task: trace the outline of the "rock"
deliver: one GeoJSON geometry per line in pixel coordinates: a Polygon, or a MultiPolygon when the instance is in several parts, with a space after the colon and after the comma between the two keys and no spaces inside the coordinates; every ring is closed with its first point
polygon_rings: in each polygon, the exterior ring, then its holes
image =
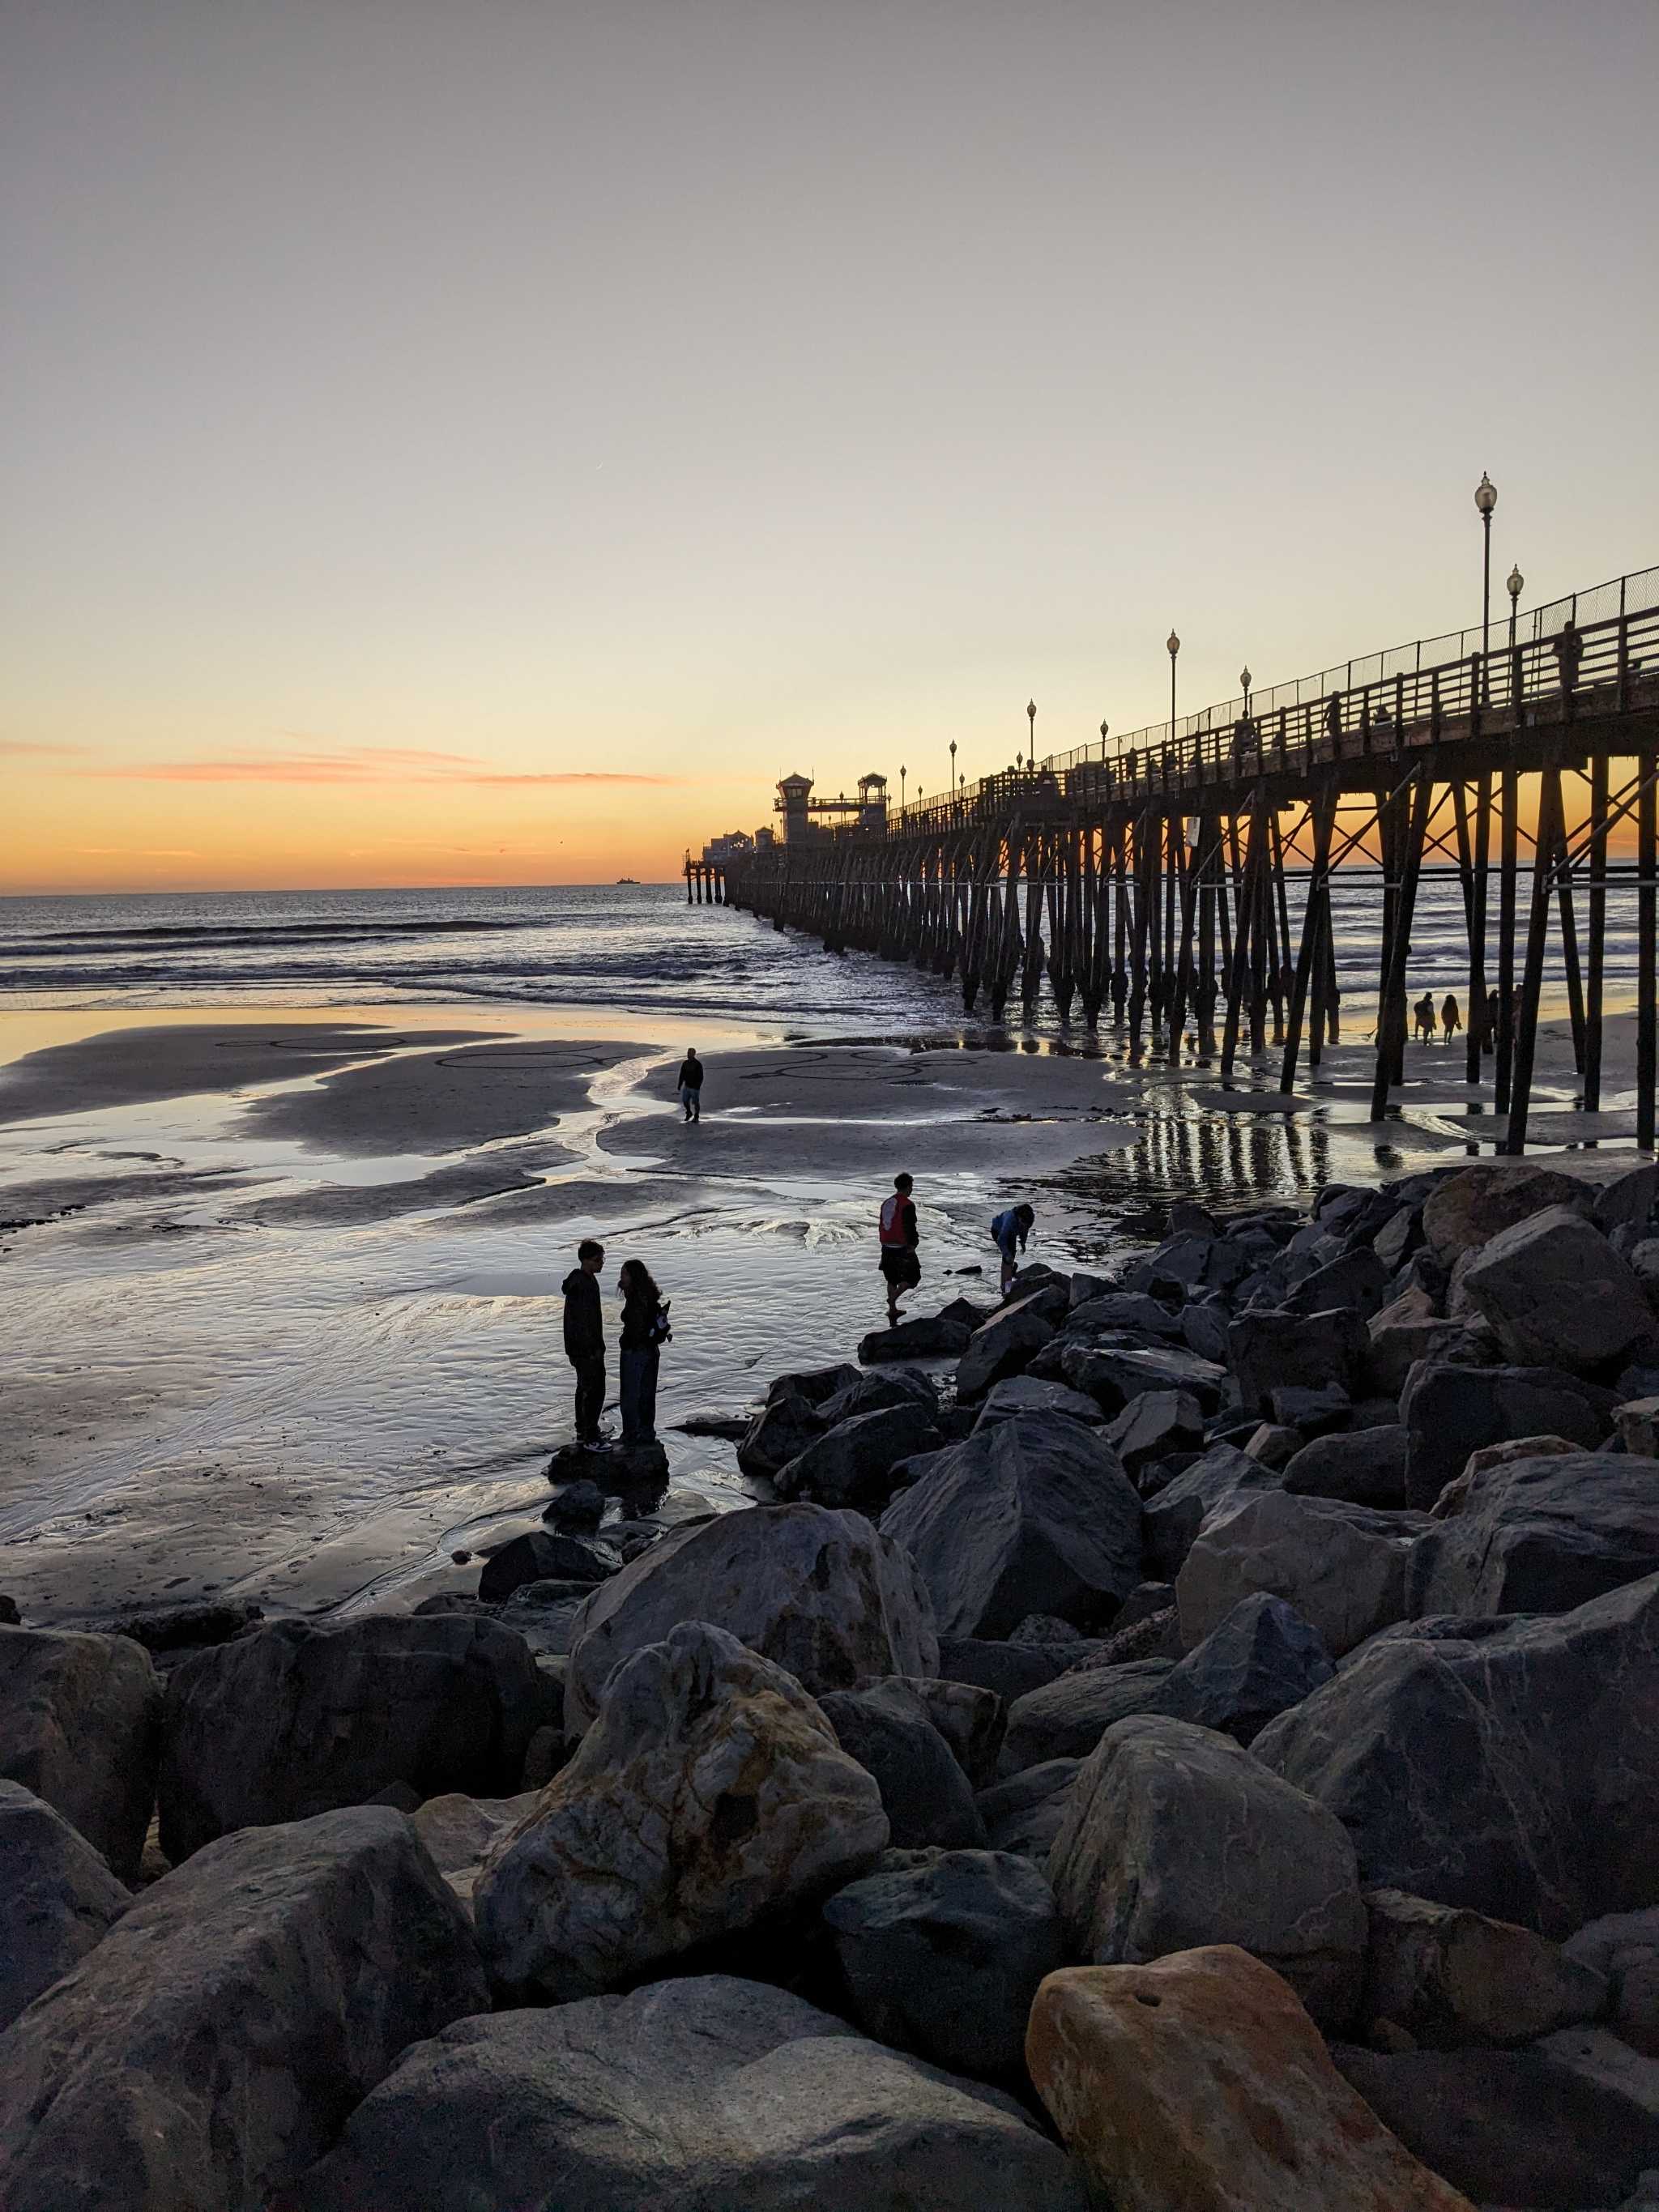
{"type": "Polygon", "coordinates": [[[249,1602],[227,1601],[198,1603],[124,1614],[110,1624],[108,1631],[137,1642],[155,1656],[227,1642],[264,1618],[261,1607],[249,1602]]]}
{"type": "Polygon", "coordinates": [[[21,1626],[21,1614],[16,1601],[9,1595],[0,1594],[0,1626],[21,1626]]]}
{"type": "Polygon", "coordinates": [[[1172,1581],[1178,1574],[1206,1516],[1221,1510],[1243,1495],[1278,1486],[1279,1477],[1269,1467],[1230,1444],[1212,1444],[1204,1455],[1146,1501],[1143,1516],[1145,1557],[1149,1573],[1172,1581]]]}
{"type": "Polygon", "coordinates": [[[811,1693],[853,1686],[862,1675],[936,1675],[939,1645],[924,1588],[905,1552],[859,1515],[803,1503],[737,1510],[672,1532],[592,1595],[579,1618],[566,1687],[566,1728],[579,1734],[590,1723],[606,1679],[621,1660],[688,1619],[709,1620],[796,1677],[811,1693]]]}
{"type": "Polygon", "coordinates": [[[692,1411],[668,1425],[679,1433],[700,1438],[710,1438],[737,1443],[746,1434],[753,1416],[752,1410],[741,1413],[730,1413],[717,1408],[700,1408],[692,1411]]]}
{"type": "MultiPolygon", "coordinates": [[[[918,1699],[929,1719],[976,1790],[993,1780],[1006,1727],[1002,1698],[990,1689],[940,1677],[933,1679],[891,1677],[884,1679],[900,1684],[918,1699]]],[[[881,1686],[879,1678],[860,1684],[860,1690],[881,1686]]]]}
{"type": "MultiPolygon", "coordinates": [[[[611,1679],[594,1723],[529,1814],[494,1848],[473,1890],[479,1946],[501,1990],[564,2002],[637,1978],[703,1944],[798,1917],[872,1865],[889,1839],[877,1781],[840,1747],[829,1719],[793,1677],[719,1627],[692,1620],[626,1657],[611,1679]]],[[[941,1741],[939,1752],[972,1808],[966,1784],[941,1741]]]]}
{"type": "Polygon", "coordinates": [[[1267,1469],[1281,1472],[1307,1441],[1300,1429],[1269,1422],[1258,1423],[1240,1449],[1249,1456],[1267,1469]]]}
{"type": "Polygon", "coordinates": [[[863,1379],[860,1367],[844,1360],[821,1369],[790,1371],[775,1377],[768,1388],[765,1403],[772,1405],[796,1398],[804,1399],[810,1407],[821,1411],[833,1398],[863,1379]]]}
{"type": "Polygon", "coordinates": [[[1097,1332],[1133,1334],[1176,1344],[1182,1340],[1182,1320],[1146,1293],[1113,1291],[1074,1303],[1064,1324],[1067,1334],[1085,1334],[1097,1332]]]}
{"type": "Polygon", "coordinates": [[[1273,1392],[1290,1386],[1317,1389],[1335,1382],[1352,1396],[1360,1381],[1370,1340],[1363,1317],[1347,1308],[1308,1314],[1268,1309],[1240,1315],[1228,1329],[1228,1362],[1246,1408],[1265,1418],[1272,1413],[1273,1392]]]}
{"type": "Polygon", "coordinates": [[[1408,1610],[1414,1614],[1561,1613],[1609,1589],[1659,1571],[1659,1463],[1615,1453],[1580,1452],[1515,1459],[1471,1474],[1454,1516],[1433,1519],[1412,1558],[1407,1580],[1408,1610]]]}
{"type": "Polygon", "coordinates": [[[1370,1249],[1390,1273],[1398,1270],[1423,1241],[1421,1206],[1405,1206],[1399,1208],[1376,1233],[1370,1249]]]}
{"type": "Polygon", "coordinates": [[[1304,1445],[1284,1468],[1283,1486],[1289,1494],[1322,1497],[1382,1510],[1405,1508],[1407,1431],[1402,1425],[1392,1423],[1318,1437],[1304,1445]]]}
{"type": "Polygon", "coordinates": [[[1149,1716],[1122,1720],[1109,1729],[1073,1782],[1047,1869],[1075,1949],[1094,1965],[1137,1964],[1201,1944],[1237,1943],[1283,1974],[1321,2023],[1339,2026],[1352,2015],[1359,1997],[1367,1927],[1352,1844],[1335,1816],[1224,1736],[1183,1722],[1149,1716]]]}
{"type": "Polygon", "coordinates": [[[1508,1440],[1546,1434],[1563,1437],[1583,1449],[1596,1445],[1607,1429],[1593,1387],[1555,1370],[1543,1368],[1449,1366],[1429,1361],[1413,1368],[1401,1401],[1401,1419],[1407,1431],[1407,1489],[1410,1505],[1431,1508],[1447,1483],[1462,1472],[1472,1451],[1508,1440]]]}
{"type": "Polygon", "coordinates": [[[1065,1796],[1081,1765],[1081,1759],[1063,1758],[1043,1762],[981,1790],[975,1799],[993,1850],[1013,1852],[1043,1864],[1063,1817],[1065,1796]]]}
{"type": "Polygon", "coordinates": [[[842,1386],[817,1407],[820,1416],[829,1427],[866,1413],[900,1406],[921,1407],[931,1419],[936,1419],[939,1411],[938,1392],[931,1378],[917,1369],[898,1366],[874,1375],[854,1370],[856,1379],[842,1386]]]}
{"type": "Polygon", "coordinates": [[[95,1948],[7,2032],[0,2074],[0,2198],[10,2212],[195,2212],[195,2208],[263,2205],[330,2146],[348,2115],[408,2045],[488,2004],[488,1993],[464,1914],[402,1814],[361,1807],[292,1825],[249,1829],[210,1845],[139,1896],[95,1948]]]}
{"type": "Polygon", "coordinates": [[[161,1848],[175,1865],[215,1838],[233,1830],[290,1820],[366,1800],[398,1780],[408,1783],[422,1798],[453,1790],[487,1798],[515,1790],[531,1733],[544,1717],[537,1664],[525,1640],[485,1617],[368,1615],[336,1627],[286,1620],[185,1661],[167,1679],[159,1786],[161,1848]]]}
{"type": "Polygon", "coordinates": [[[1146,1466],[1171,1452],[1200,1449],[1204,1442],[1204,1418],[1196,1398],[1185,1390],[1148,1390],[1130,1400],[1106,1430],[1106,1441],[1116,1453],[1132,1478],[1136,1478],[1146,1466]]]}
{"type": "Polygon", "coordinates": [[[1094,1751],[1108,1727],[1131,1716],[1162,1711],[1161,1696],[1175,1663],[1168,1658],[1153,1657],[1122,1664],[1064,1674],[1049,1685],[1016,1699],[1008,1709],[1000,1770],[1006,1777],[1058,1759],[1083,1759],[1094,1751]]]}
{"type": "Polygon", "coordinates": [[[460,1793],[448,1793],[428,1799],[409,1814],[410,1823],[455,1894],[470,1912],[474,1886],[484,1860],[498,1839],[528,1814],[537,1802],[539,1792],[532,1789],[512,1797],[488,1801],[473,1799],[460,1793]]]}
{"type": "Polygon", "coordinates": [[[592,1594],[593,1585],[537,1582],[519,1586],[495,1615],[502,1625],[523,1638],[538,1660],[544,1656],[566,1656],[571,1649],[582,1607],[592,1594]]]}
{"type": "Polygon", "coordinates": [[[910,1864],[888,1863],[837,1893],[823,1909],[857,2022],[880,2042],[921,2056],[958,2073],[995,2078],[1022,2075],[1027,2020],[1041,1981],[1065,1964],[1060,1920],[1052,1892],[1041,1873],[1024,1856],[981,1849],[917,1854],[910,1864]]]}
{"type": "Polygon", "coordinates": [[[939,1644],[939,1672],[945,1679],[979,1686],[996,1693],[1005,1705],[1054,1679],[1071,1663],[1071,1655],[1055,1650],[1018,1646],[998,1639],[941,1637],[939,1644]]]}
{"type": "Polygon", "coordinates": [[[1285,1310],[1310,1316],[1340,1308],[1352,1309],[1369,1321],[1384,1304],[1391,1271],[1370,1248],[1362,1247],[1344,1253],[1304,1278],[1284,1298],[1285,1310]]]}
{"type": "Polygon", "coordinates": [[[1033,1613],[1024,1616],[1009,1632],[1008,1641],[1015,1646],[1058,1653],[1067,1666],[1100,1649],[1101,1639],[1086,1636],[1070,1622],[1044,1613],[1033,1613]]]}
{"type": "Polygon", "coordinates": [[[154,1802],[162,1687],[152,1662],[141,1647],[118,1636],[0,1626],[0,1778],[17,1783],[51,1806],[124,1878],[137,1876],[154,1802]]]}
{"type": "Polygon", "coordinates": [[[1388,1888],[1366,1893],[1369,1929],[1362,2021],[1384,2019],[1406,2030],[1418,2045],[1447,2049],[1470,2044],[1524,2045],[1559,2027],[1595,2018],[1607,1996],[1607,1978],[1574,1960],[1555,1944],[1519,1926],[1388,1888]]]}
{"type": "Polygon", "coordinates": [[[1189,1351],[1171,1346],[1155,1348],[1127,1346],[1077,1346],[1064,1352],[1061,1365],[1068,1382],[1093,1397],[1108,1415],[1117,1415],[1132,1399],[1146,1391],[1184,1390],[1195,1399],[1204,1413],[1213,1412],[1220,1401],[1225,1381],[1225,1370],[1189,1351]]]}
{"type": "Polygon", "coordinates": [[[1621,1228],[1641,1233],[1659,1200],[1659,1164],[1638,1154],[1584,1151],[1554,1157],[1551,1167],[1588,1191],[1590,1216],[1603,1231],[1610,1234],[1621,1228]]]}
{"type": "Polygon", "coordinates": [[[628,1994],[468,2021],[409,2052],[395,2072],[353,2115],[337,2148],[309,2175],[290,2212],[1086,2212],[1083,2188],[1062,2151],[1031,2125],[1011,2098],[877,2044],[791,1994],[760,1984],[709,1975],[659,1983],[628,1994]]]}
{"type": "Polygon", "coordinates": [[[1370,1387],[1384,1395],[1398,1399],[1417,1360],[1443,1358],[1457,1353],[1468,1335],[1462,1322],[1441,1316],[1428,1292],[1417,1287],[1407,1291],[1371,1316],[1368,1326],[1369,1346],[1364,1363],[1364,1378],[1370,1387]]]}
{"type": "Polygon", "coordinates": [[[754,1417],[737,1449],[738,1467],[747,1475],[769,1480],[823,1433],[825,1425],[813,1405],[798,1391],[775,1396],[754,1417]]]}
{"type": "Polygon", "coordinates": [[[1617,1432],[1627,1453],[1651,1459],[1659,1458],[1659,1396],[1650,1396],[1628,1401],[1615,1409],[1614,1418],[1617,1432]]]}
{"type": "Polygon", "coordinates": [[[1101,1426],[1103,1417],[1097,1403],[1091,1396],[1060,1383],[1020,1374],[995,1382],[981,1403],[975,1425],[983,1429],[1017,1413],[1065,1415],[1091,1426],[1101,1426]]]}
{"type": "Polygon", "coordinates": [[[1261,1594],[1243,1598],[1164,1679],[1152,1710],[1231,1736],[1241,1745],[1249,1745],[1267,1723],[1300,1702],[1334,1674],[1330,1656],[1317,1632],[1280,1598],[1261,1594]]]}
{"type": "Polygon", "coordinates": [[[1179,1316],[1181,1339],[1190,1351],[1208,1363],[1225,1368],[1229,1315],[1224,1304],[1206,1302],[1186,1304],[1179,1316]]]}
{"type": "Polygon", "coordinates": [[[544,1510],[543,1517],[561,1529],[591,1533],[598,1530],[603,1520],[606,1504],[605,1495],[598,1484],[585,1476],[565,1485],[544,1510]]]}
{"type": "Polygon", "coordinates": [[[131,1897],[100,1856],[58,1813],[19,1784],[0,1781],[0,2032],[91,1950],[126,1910],[131,1897]]]}
{"type": "Polygon", "coordinates": [[[1420,2158],[1452,2183],[1498,2205],[1573,2208],[1615,2204],[1645,2167],[1659,2160],[1659,2124],[1619,2093],[1585,2081],[1540,2051],[1418,2051],[1391,2056],[1342,2046],[1333,2054],[1341,2072],[1380,2118],[1420,2158]]]}
{"type": "Polygon", "coordinates": [[[908,1850],[928,1847],[982,1847],[986,1837],[967,1774],[943,1735],[933,1726],[923,1701],[908,1685],[895,1678],[853,1692],[828,1692],[820,1699],[820,1709],[832,1727],[842,1750],[877,1781],[894,1849],[908,1850]]]}
{"type": "Polygon", "coordinates": [[[1659,1575],[1554,1617],[1406,1623],[1377,1639],[1311,1697],[1265,1729],[1253,1747],[1257,1759],[1328,1806],[1354,1839],[1365,1881],[1508,1919],[1559,1940],[1595,1917],[1659,1904],[1652,1836],[1659,1814],[1659,1575]]]}
{"type": "Polygon", "coordinates": [[[592,1585],[621,1570],[623,1556],[612,1546],[578,1534],[539,1529],[521,1534],[490,1553],[481,1572],[478,1596],[486,1602],[504,1600],[523,1584],[551,1580],[592,1585]]]}
{"type": "Polygon", "coordinates": [[[1470,2203],[1413,2158],[1338,2075],[1314,2026],[1286,1982],[1241,1949],[1227,1945],[1192,1949],[1148,1965],[1071,1969],[1051,1977],[1038,1992],[1027,2036],[1030,2075],[1069,2150],[1119,2212],[1473,2212],[1470,2203]]]}
{"type": "Polygon", "coordinates": [[[1462,1169],[1437,1185],[1424,1206],[1423,1225],[1428,1244],[1443,1263],[1449,1267],[1464,1252],[1484,1246],[1493,1236],[1548,1208],[1568,1205],[1587,1212],[1595,1200],[1592,1190],[1553,1167],[1519,1159],[1482,1163],[1462,1169]]]}
{"type": "Polygon", "coordinates": [[[932,1412],[913,1400],[842,1419],[781,1468],[775,1478],[777,1494],[784,1499],[805,1498],[828,1507],[860,1506],[884,1500],[891,1486],[892,1471],[900,1459],[936,1449],[941,1441],[932,1412]]]}
{"type": "Polygon", "coordinates": [[[857,1354],[861,1364],[925,1357],[959,1357],[967,1346],[972,1329],[966,1321],[955,1318],[919,1316],[902,1321],[892,1328],[869,1333],[860,1340],[857,1354]]]}
{"type": "Polygon", "coordinates": [[[1523,1459],[1573,1454],[1578,1448],[1565,1438],[1547,1436],[1510,1439],[1479,1449],[1470,1454],[1462,1474],[1447,1484],[1430,1510],[1431,1521],[1452,1518],[1463,1510],[1475,1493],[1477,1484],[1489,1468],[1509,1465],[1523,1459]]]}
{"type": "Polygon", "coordinates": [[[1582,1927],[1563,1947],[1567,1960],[1606,1980],[1609,1991],[1608,2015],[1620,2037],[1650,2057],[1659,2057],[1659,1907],[1643,1911],[1605,1916],[1582,1927]]]}
{"type": "MultiPolygon", "coordinates": [[[[1038,1607],[1073,1622],[1090,1622],[1110,1613],[1139,1579],[1140,1504],[1120,1463],[1097,1434],[1063,1417],[1022,1414],[1008,1419],[943,1453],[926,1477],[898,1497],[883,1517],[883,1535],[908,1551],[932,1602],[939,1631],[952,1638],[1006,1635],[1026,1613],[1038,1607]]],[[[925,1666],[890,1671],[933,1672],[925,1666]]]]}
{"type": "Polygon", "coordinates": [[[1638,1277],[1595,1226],[1572,1206],[1550,1208],[1489,1238],[1462,1277],[1462,1291],[1493,1329],[1506,1357],[1516,1364],[1547,1364],[1585,1375],[1659,1347],[1659,1329],[1638,1277]]]}
{"type": "Polygon", "coordinates": [[[1353,1404],[1348,1390],[1339,1382],[1316,1387],[1295,1383],[1277,1388],[1271,1394],[1269,1410],[1275,1425],[1294,1427],[1310,1438],[1350,1425],[1353,1404]]]}
{"type": "Polygon", "coordinates": [[[1413,1544],[1427,1523],[1423,1516],[1381,1513],[1322,1498],[1295,1498],[1274,1489],[1239,1498],[1207,1517],[1176,1580],[1182,1642],[1189,1650],[1212,1632],[1242,1599],[1259,1591],[1282,1598],[1316,1631],[1334,1658],[1339,1658],[1407,1613],[1407,1566],[1413,1544]]]}
{"type": "Polygon", "coordinates": [[[958,1361],[957,1377],[957,1402],[969,1405],[984,1395],[995,1382],[1022,1370],[1031,1358],[1055,1334],[1055,1322],[1041,1310],[1042,1292],[1001,1309],[972,1334],[958,1361]]]}

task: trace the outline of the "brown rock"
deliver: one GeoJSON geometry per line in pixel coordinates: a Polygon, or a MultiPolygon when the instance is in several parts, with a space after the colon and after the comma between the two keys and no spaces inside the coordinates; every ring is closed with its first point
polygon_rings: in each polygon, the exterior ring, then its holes
{"type": "Polygon", "coordinates": [[[1473,2212],[1468,2201],[1417,2161],[1339,2076],[1310,2017],[1281,1978],[1241,1949],[1224,1945],[1174,1954],[1150,1966],[1070,1969],[1050,1976],[1037,1991],[1025,2049],[1031,2078],[1067,2147],[1120,2212],[1473,2212]]]}
{"type": "Polygon", "coordinates": [[[1449,1352],[1462,1344],[1467,1333],[1462,1321],[1441,1316],[1426,1290],[1413,1286],[1371,1317],[1368,1324],[1370,1347],[1365,1364],[1366,1377],[1371,1388],[1382,1395],[1397,1398],[1404,1388],[1413,1364],[1419,1359],[1449,1352]]]}
{"type": "Polygon", "coordinates": [[[1484,1494],[1486,1487],[1479,1480],[1492,1468],[1513,1464],[1523,1460],[1577,1453],[1582,1447],[1558,1436],[1537,1436],[1510,1439],[1477,1449],[1470,1454],[1462,1474],[1448,1484],[1429,1510],[1431,1519],[1454,1518],[1466,1510],[1478,1487],[1484,1494]]]}
{"type": "Polygon", "coordinates": [[[1369,2020],[1386,2020],[1406,2030],[1418,2045],[1449,2049],[1468,2044],[1523,2045],[1559,2028],[1595,2018],[1607,1996],[1607,1978],[1565,1955],[1559,1946],[1520,1926],[1390,1889],[1376,1889],[1366,1894],[1370,1926],[1363,2012],[1369,2020]]]}
{"type": "Polygon", "coordinates": [[[1639,1278],[1607,1239],[1574,1206],[1553,1206],[1491,1237],[1463,1276],[1462,1289],[1490,1325],[1508,1359],[1518,1364],[1536,1363],[1589,1375],[1617,1361],[1659,1348],[1659,1331],[1639,1278]]]}
{"type": "Polygon", "coordinates": [[[1596,1194],[1579,1180],[1531,1162],[1517,1160],[1474,1164],[1443,1182],[1430,1196],[1424,1207],[1423,1225],[1430,1247],[1444,1265],[1449,1266],[1464,1252],[1483,1245],[1496,1234],[1551,1206],[1569,1205],[1588,1214],[1596,1194]]]}

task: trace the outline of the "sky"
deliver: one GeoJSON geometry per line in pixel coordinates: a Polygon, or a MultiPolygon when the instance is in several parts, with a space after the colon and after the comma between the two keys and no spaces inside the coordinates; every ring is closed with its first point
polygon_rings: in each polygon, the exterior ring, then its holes
{"type": "Polygon", "coordinates": [[[672,875],[688,843],[767,819],[777,776],[799,769],[833,793],[872,768],[924,790],[1012,759],[1033,698],[1043,753],[1167,713],[1170,628],[1180,630],[1182,709],[1348,656],[1480,618],[1479,476],[1497,482],[1493,583],[1518,562],[1529,604],[1659,561],[1659,448],[1651,432],[1659,300],[1651,97],[1659,76],[1659,10],[1646,0],[1120,4],[768,0],[5,0],[0,17],[0,891],[595,881],[672,875]]]}

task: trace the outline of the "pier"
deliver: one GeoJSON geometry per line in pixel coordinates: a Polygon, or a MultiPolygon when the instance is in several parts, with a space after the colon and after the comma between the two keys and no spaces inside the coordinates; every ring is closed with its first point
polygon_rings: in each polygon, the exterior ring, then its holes
{"type": "Polygon", "coordinates": [[[939,798],[889,811],[884,777],[865,777],[857,800],[812,802],[806,778],[785,777],[778,788],[783,833],[719,839],[686,867],[687,890],[818,937],[827,947],[914,963],[959,982],[964,1010],[1035,1016],[1046,983],[1060,1024],[1111,1022],[1138,1062],[1149,1049],[1214,1061],[1230,1087],[1240,1054],[1278,1053],[1281,1092],[1341,1034],[1331,883],[1339,868],[1364,868],[1379,940],[1373,1120],[1403,1077],[1407,1026],[1407,963],[1419,888],[1427,866],[1456,871],[1467,934],[1467,1081],[1489,1085],[1506,1153],[1524,1152],[1547,948],[1555,940],[1564,969],[1585,1112],[1601,1108],[1607,899],[1613,885],[1635,886],[1638,946],[1636,1139],[1655,1146],[1659,890],[1655,813],[1659,779],[1659,568],[1649,568],[1533,611],[1489,647],[1479,629],[1419,641],[1073,751],[1017,763],[939,798]]]}

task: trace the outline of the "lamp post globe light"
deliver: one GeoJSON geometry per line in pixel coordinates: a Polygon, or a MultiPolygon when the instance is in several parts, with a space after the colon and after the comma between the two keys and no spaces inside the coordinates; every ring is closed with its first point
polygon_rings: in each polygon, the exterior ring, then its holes
{"type": "Polygon", "coordinates": [[[1028,702],[1027,709],[1029,728],[1027,753],[1026,757],[1028,768],[1034,772],[1036,764],[1035,751],[1035,719],[1036,709],[1034,699],[1028,702]]]}
{"type": "Polygon", "coordinates": [[[1243,700],[1243,719],[1248,722],[1249,718],[1252,683],[1252,673],[1247,663],[1241,671],[1240,680],[1243,700]]]}
{"type": "Polygon", "coordinates": [[[1106,741],[1108,737],[1109,726],[1108,720],[1103,719],[1099,726],[1099,732],[1102,742],[1102,758],[1103,763],[1106,757],[1106,741]]]}
{"type": "Polygon", "coordinates": [[[903,811],[905,801],[904,796],[907,770],[904,764],[901,763],[899,772],[901,781],[901,814],[903,811]]]}
{"type": "Polygon", "coordinates": [[[1176,657],[1181,647],[1181,641],[1173,627],[1166,641],[1170,664],[1170,740],[1173,744],[1176,728],[1176,657]]]}
{"type": "Polygon", "coordinates": [[[954,800],[957,783],[955,764],[958,742],[951,740],[949,746],[951,759],[951,771],[947,785],[947,799],[954,800]]]}
{"type": "Polygon", "coordinates": [[[1491,535],[1492,519],[1498,493],[1484,471],[1482,477],[1474,492],[1474,501],[1483,525],[1482,675],[1481,690],[1483,703],[1489,703],[1490,690],[1486,659],[1489,647],[1491,535]]]}

